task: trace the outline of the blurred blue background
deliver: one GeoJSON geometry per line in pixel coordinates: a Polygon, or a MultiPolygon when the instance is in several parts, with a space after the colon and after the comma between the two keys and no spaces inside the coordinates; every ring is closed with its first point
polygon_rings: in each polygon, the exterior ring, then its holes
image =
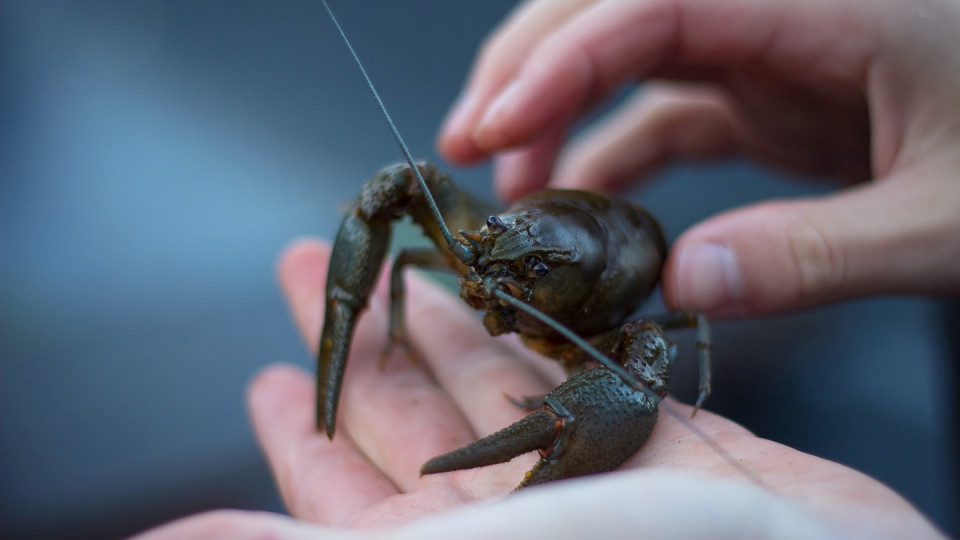
{"type": "MultiPolygon", "coordinates": [[[[333,236],[341,208],[377,169],[401,158],[357,72],[317,1],[5,0],[0,3],[0,535],[4,538],[106,538],[126,535],[187,513],[223,507],[283,510],[247,422],[243,394],[252,374],[269,362],[313,363],[290,322],[274,280],[274,261],[290,239],[307,234],[333,236]]],[[[716,323],[715,393],[708,406],[775,440],[856,467],[896,488],[949,533],[960,534],[957,511],[956,374],[958,325],[956,308],[934,300],[876,298],[768,320],[716,323]]],[[[509,11],[512,2],[455,3],[413,2],[337,2],[333,5],[415,155],[434,160],[433,132],[459,89],[480,39],[509,11]]],[[[660,216],[671,239],[697,221],[728,207],[763,198],[811,194],[823,189],[737,163],[673,167],[633,194],[660,216]]],[[[692,398],[696,371],[687,346],[673,385],[679,398],[692,398]]],[[[458,179],[474,192],[490,194],[487,168],[459,172],[458,179]]]]}

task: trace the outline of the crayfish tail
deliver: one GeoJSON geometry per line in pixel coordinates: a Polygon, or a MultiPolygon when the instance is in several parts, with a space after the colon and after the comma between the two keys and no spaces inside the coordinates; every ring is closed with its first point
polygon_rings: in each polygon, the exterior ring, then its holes
{"type": "Polygon", "coordinates": [[[479,467],[506,462],[522,454],[535,450],[550,448],[557,439],[559,432],[559,418],[544,411],[538,411],[511,425],[497,432],[451,452],[432,458],[421,467],[421,475],[432,474],[479,467]]]}

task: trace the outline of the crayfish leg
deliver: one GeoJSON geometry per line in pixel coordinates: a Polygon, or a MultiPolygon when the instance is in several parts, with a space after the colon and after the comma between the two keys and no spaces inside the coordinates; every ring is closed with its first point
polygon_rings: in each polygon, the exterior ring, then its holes
{"type": "Polygon", "coordinates": [[[659,325],[666,330],[682,328],[696,328],[696,344],[698,355],[699,377],[698,397],[694,405],[691,417],[699,410],[712,391],[711,378],[712,380],[711,356],[712,339],[709,324],[705,316],[697,310],[683,310],[685,311],[669,312],[648,317],[644,319],[659,325]]]}
{"type": "MultiPolygon", "coordinates": [[[[335,241],[327,278],[325,319],[318,352],[317,389],[317,429],[324,427],[329,438],[333,437],[341,385],[354,329],[360,313],[365,309],[390,243],[393,221],[408,215],[445,256],[447,265],[465,271],[463,265],[449,251],[445,240],[412,170],[407,164],[398,164],[386,168],[364,185],[360,196],[344,218],[335,241]]],[[[489,205],[458,188],[447,175],[442,175],[431,165],[421,163],[418,167],[441,213],[450,225],[460,228],[482,224],[491,211],[489,205]]],[[[391,308],[393,323],[398,326],[394,335],[402,334],[402,299],[391,308]]],[[[421,261],[435,267],[442,257],[413,254],[411,264],[421,261]]],[[[398,268],[394,281],[401,281],[398,268]]],[[[402,286],[398,294],[403,297],[402,286]]]]}
{"type": "Polygon", "coordinates": [[[406,267],[411,266],[432,271],[454,272],[450,262],[445,254],[435,249],[429,248],[408,248],[400,251],[391,267],[390,280],[390,298],[388,339],[380,356],[380,367],[383,368],[388,357],[395,345],[400,345],[406,352],[411,360],[416,363],[417,359],[408,339],[404,314],[405,298],[405,283],[403,277],[403,271],[406,267]]]}

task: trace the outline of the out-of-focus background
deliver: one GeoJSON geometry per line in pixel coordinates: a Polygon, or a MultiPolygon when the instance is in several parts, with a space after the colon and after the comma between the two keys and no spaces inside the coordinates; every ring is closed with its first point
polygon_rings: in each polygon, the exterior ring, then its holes
{"type": "MultiPolygon", "coordinates": [[[[401,156],[319,1],[65,0],[6,0],[0,3],[0,535],[4,538],[106,538],[126,535],[186,514],[223,507],[283,510],[247,422],[243,394],[252,374],[269,362],[313,363],[290,322],[274,280],[274,260],[291,239],[308,234],[333,236],[342,206],[377,169],[401,156]]],[[[772,319],[715,323],[715,393],[708,405],[767,437],[855,467],[891,485],[951,534],[960,534],[957,510],[957,310],[936,300],[873,299],[772,319]]],[[[512,1],[480,2],[334,2],[334,6],[415,155],[435,160],[433,133],[460,87],[480,40],[512,8],[512,1]]],[[[736,163],[674,166],[631,194],[658,214],[671,238],[716,211],[763,198],[808,195],[826,188],[736,163]]],[[[690,335],[680,334],[682,356],[673,387],[680,398],[691,399],[696,383],[690,335]]],[[[461,182],[476,193],[490,193],[487,168],[458,172],[461,182]]]]}

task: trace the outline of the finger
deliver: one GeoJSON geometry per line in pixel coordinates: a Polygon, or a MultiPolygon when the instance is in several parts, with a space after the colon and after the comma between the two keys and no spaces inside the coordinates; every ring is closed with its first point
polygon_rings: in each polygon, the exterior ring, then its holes
{"type": "Polygon", "coordinates": [[[661,412],[658,423],[644,447],[622,467],[640,467],[640,474],[659,474],[665,468],[700,477],[728,478],[743,486],[759,487],[765,493],[775,495],[778,500],[792,501],[838,524],[842,523],[863,530],[862,517],[851,519],[851,507],[859,506],[877,515],[873,524],[877,530],[928,530],[929,526],[908,502],[891,490],[865,475],[835,463],[756,436],[734,422],[704,410],[700,411],[695,418],[688,418],[690,407],[676,402],[669,397],[661,403],[661,412]],[[676,414],[663,414],[669,404],[676,414]]]}
{"type": "Polygon", "coordinates": [[[714,476],[725,476],[750,481],[756,479],[760,471],[753,471],[736,462],[744,456],[743,450],[752,447],[759,439],[748,430],[730,420],[703,409],[691,418],[692,406],[678,402],[669,396],[660,403],[657,423],[650,436],[637,453],[620,466],[621,469],[640,467],[666,467],[707,472],[714,476]]]}
{"type": "Polygon", "coordinates": [[[651,0],[645,1],[611,0],[594,4],[566,22],[560,29],[544,38],[526,58],[524,64],[498,96],[474,106],[484,110],[477,121],[464,124],[463,131],[472,130],[472,139],[479,151],[489,153],[522,145],[573,120],[591,101],[612,91],[620,84],[677,65],[712,67],[738,66],[746,62],[792,81],[796,72],[832,88],[860,85],[872,45],[870,32],[857,32],[858,14],[848,7],[838,8],[835,2],[761,2],[754,0],[737,0],[729,2],[705,2],[701,0],[651,0]]]}
{"type": "MultiPolygon", "coordinates": [[[[379,358],[387,337],[385,280],[382,275],[368,307],[357,325],[343,383],[340,414],[345,431],[360,454],[402,491],[410,491],[435,479],[420,479],[419,466],[435,455],[447,451],[451,440],[463,443],[473,439],[473,434],[455,406],[422,368],[396,353],[381,370],[379,358]]],[[[280,263],[280,279],[298,323],[313,351],[318,338],[323,302],[323,284],[330,255],[329,245],[307,241],[293,245],[280,263]]],[[[339,496],[335,491],[316,489],[317,483],[306,485],[308,503],[333,504],[334,509],[346,506],[353,510],[384,496],[389,490],[380,485],[343,485],[353,491],[364,491],[353,500],[335,501],[339,496]]],[[[334,512],[335,517],[349,518],[348,512],[334,512]]],[[[308,390],[301,401],[305,403],[312,398],[308,390]]],[[[322,474],[331,474],[330,470],[320,466],[322,474]]]]}
{"type": "Polygon", "coordinates": [[[430,284],[414,273],[407,277],[410,290],[416,292],[416,300],[408,308],[408,319],[413,340],[439,383],[458,405],[478,435],[484,436],[500,429],[522,418],[527,413],[505,399],[504,394],[514,396],[543,395],[555,385],[531,365],[527,356],[518,354],[498,338],[492,338],[474,314],[456,298],[430,284]]]}
{"type": "Polygon", "coordinates": [[[282,540],[293,540],[354,538],[343,531],[329,530],[321,530],[314,526],[283,516],[269,513],[232,510],[218,510],[187,517],[145,532],[133,538],[137,540],[188,540],[192,539],[203,540],[218,538],[240,540],[248,539],[253,540],[267,538],[282,540]]]}
{"type": "Polygon", "coordinates": [[[536,352],[525,344],[520,336],[516,334],[502,336],[497,336],[496,340],[499,345],[508,349],[510,355],[522,361],[534,369],[540,378],[544,380],[550,389],[557,387],[569,377],[559,362],[536,352]]]}
{"type": "Polygon", "coordinates": [[[506,21],[489,36],[481,48],[464,92],[454,105],[444,122],[437,143],[440,154],[453,163],[464,164],[475,162],[488,156],[476,147],[470,135],[471,127],[478,121],[484,105],[490,101],[518,71],[525,58],[544,36],[548,34],[594,0],[533,0],[524,3],[511,14],[506,21]]]}
{"type": "Polygon", "coordinates": [[[667,471],[638,471],[628,474],[601,475],[550,484],[521,492],[498,504],[473,506],[456,513],[438,515],[411,525],[397,532],[404,538],[433,539],[448,538],[452,535],[469,538],[624,538],[631,537],[658,538],[707,538],[842,537],[851,535],[848,530],[840,531],[836,523],[815,515],[796,503],[748,484],[667,471]]]}
{"type": "Polygon", "coordinates": [[[500,197],[505,200],[515,200],[538,190],[546,185],[551,176],[556,157],[564,143],[566,134],[565,130],[559,130],[545,136],[533,144],[518,150],[498,154],[495,159],[494,186],[500,197]]]}
{"type": "Polygon", "coordinates": [[[733,153],[739,144],[733,112],[727,102],[715,89],[667,84],[647,84],[624,106],[610,115],[605,122],[574,143],[564,154],[551,183],[555,188],[594,189],[610,192],[622,189],[636,178],[648,173],[664,162],[675,159],[688,160],[714,159],[733,153]]]}
{"type": "Polygon", "coordinates": [[[287,508],[291,514],[305,520],[329,524],[342,524],[368,507],[397,492],[392,483],[358,451],[346,435],[340,433],[332,442],[316,431],[313,419],[315,388],[310,376],[297,368],[290,366],[274,366],[261,372],[251,385],[248,400],[255,432],[265,453],[287,508]]]}
{"type": "MultiPolygon", "coordinates": [[[[434,381],[421,361],[430,353],[421,349],[414,340],[415,361],[401,348],[396,348],[381,367],[380,356],[388,334],[386,299],[378,295],[371,299],[371,304],[357,328],[350,357],[349,376],[344,382],[342,419],[349,434],[366,456],[392,479],[402,492],[427,489],[436,483],[446,484],[446,479],[431,476],[421,477],[419,469],[428,459],[474,439],[474,432],[451,397],[434,381]]],[[[407,301],[420,303],[419,291],[407,287],[407,301]]],[[[431,339],[438,340],[451,334],[444,331],[431,335],[431,339]]],[[[407,320],[408,332],[419,322],[409,316],[407,320]]],[[[437,329],[437,321],[423,321],[437,329]]],[[[452,500],[445,504],[450,507],[460,501],[452,500]]]]}
{"type": "MultiPolygon", "coordinates": [[[[406,276],[410,301],[407,307],[407,319],[413,344],[441,386],[469,424],[473,434],[467,440],[450,435],[446,445],[429,457],[452,451],[478,438],[499,430],[523,418],[529,413],[511,403],[506,396],[516,397],[546,394],[553,386],[529,361],[529,357],[515,352],[511,347],[490,336],[474,314],[456,298],[415,274],[406,276]]],[[[515,487],[536,460],[535,454],[529,454],[500,465],[445,474],[425,476],[458,487],[471,498],[484,498],[495,494],[499,495],[515,487]]]]}
{"type": "MultiPolygon", "coordinates": [[[[248,402],[255,431],[273,472],[288,510],[295,516],[320,523],[342,524],[367,507],[386,497],[397,493],[395,486],[368,461],[344,433],[331,442],[316,431],[314,417],[315,386],[306,374],[293,367],[278,366],[264,370],[252,381],[248,394],[248,402]],[[317,489],[317,486],[339,486],[339,489],[317,489]]],[[[324,285],[330,253],[329,245],[315,240],[304,239],[293,243],[282,256],[278,268],[278,276],[297,325],[312,351],[316,349],[322,317],[324,285]]]]}
{"type": "Polygon", "coordinates": [[[301,239],[292,243],[280,258],[277,269],[278,279],[290,309],[294,322],[311,351],[315,351],[318,345],[320,329],[323,321],[324,286],[328,269],[330,250],[329,244],[313,239],[301,239]]]}
{"type": "Polygon", "coordinates": [[[954,232],[960,228],[960,194],[951,183],[957,165],[955,157],[945,166],[932,157],[893,177],[850,189],[827,198],[766,203],[723,214],[692,228],[678,240],[664,270],[663,289],[666,303],[675,309],[696,308],[718,315],[771,313],[870,294],[911,293],[941,293],[960,289],[960,239],[954,232]]]}
{"type": "Polygon", "coordinates": [[[867,121],[864,108],[843,103],[835,104],[787,92],[770,97],[762,95],[731,97],[727,91],[713,85],[695,84],[648,83],[624,106],[610,115],[608,120],[577,141],[564,155],[552,182],[555,187],[612,191],[624,188],[635,179],[652,172],[657,166],[670,161],[696,161],[716,159],[738,153],[778,167],[802,173],[833,176],[853,183],[870,177],[867,121]]]}

